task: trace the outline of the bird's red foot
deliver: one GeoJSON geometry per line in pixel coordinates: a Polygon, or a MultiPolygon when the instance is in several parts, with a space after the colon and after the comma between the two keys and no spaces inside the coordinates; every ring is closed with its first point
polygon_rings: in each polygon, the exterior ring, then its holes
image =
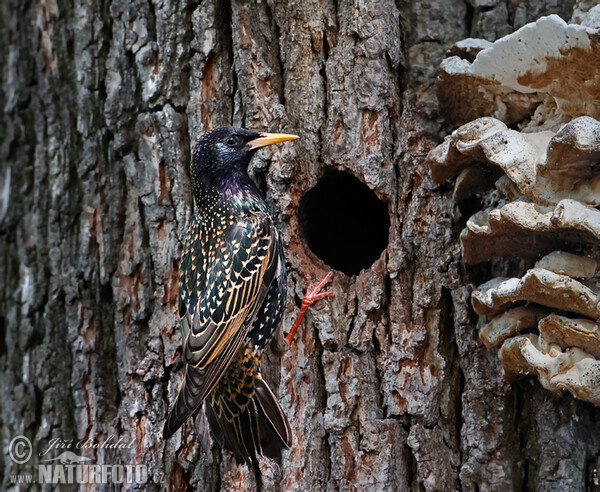
{"type": "Polygon", "coordinates": [[[334,292],[320,292],[326,284],[330,281],[333,276],[333,272],[329,272],[319,283],[313,290],[305,294],[300,311],[289,332],[285,339],[290,345],[295,334],[306,311],[314,302],[320,299],[334,295],[334,292]]]}

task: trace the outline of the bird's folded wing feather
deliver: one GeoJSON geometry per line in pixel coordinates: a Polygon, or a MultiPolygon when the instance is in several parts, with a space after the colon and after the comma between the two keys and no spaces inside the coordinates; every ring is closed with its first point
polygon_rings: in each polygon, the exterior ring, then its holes
{"type": "Polygon", "coordinates": [[[278,244],[277,233],[270,217],[265,214],[254,214],[232,226],[225,235],[213,238],[207,251],[197,255],[206,267],[202,273],[205,280],[204,290],[196,296],[187,296],[189,300],[196,299],[196,305],[186,306],[184,317],[189,321],[189,332],[184,348],[186,362],[206,372],[201,393],[205,396],[219,379],[240,346],[246,333],[263,301],[277,270],[278,254],[278,244]]]}

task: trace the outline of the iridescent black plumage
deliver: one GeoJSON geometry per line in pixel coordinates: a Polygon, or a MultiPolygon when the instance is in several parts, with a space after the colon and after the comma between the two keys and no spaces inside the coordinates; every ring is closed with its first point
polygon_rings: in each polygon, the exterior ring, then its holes
{"type": "Polygon", "coordinates": [[[192,162],[192,183],[197,210],[186,236],[179,278],[179,311],[183,332],[186,379],[164,426],[163,437],[168,438],[191,416],[199,413],[203,404],[213,434],[220,443],[253,468],[259,477],[257,453],[280,460],[282,449],[291,445],[291,431],[286,417],[273,394],[260,376],[260,360],[263,350],[279,325],[283,314],[286,291],[286,274],[282,243],[273,217],[264,199],[247,174],[247,167],[256,148],[296,137],[266,134],[234,128],[220,128],[204,135],[195,147],[192,162]]]}

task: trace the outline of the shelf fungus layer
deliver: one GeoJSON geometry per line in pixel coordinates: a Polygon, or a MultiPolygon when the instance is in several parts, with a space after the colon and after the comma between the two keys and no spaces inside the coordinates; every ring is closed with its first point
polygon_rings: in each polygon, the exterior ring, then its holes
{"type": "Polygon", "coordinates": [[[567,390],[576,397],[600,406],[600,361],[593,355],[577,347],[571,347],[564,350],[558,345],[546,342],[543,337],[534,335],[523,335],[506,340],[499,352],[499,356],[502,363],[504,377],[508,380],[514,380],[526,375],[535,375],[546,389],[554,391],[559,390],[567,390]]]}
{"type": "Polygon", "coordinates": [[[600,64],[600,52],[598,30],[574,24],[568,24],[557,15],[551,15],[529,24],[489,45],[473,41],[464,45],[477,45],[482,47],[473,61],[470,61],[472,50],[467,50],[458,45],[450,51],[451,56],[442,62],[436,88],[441,110],[448,121],[454,124],[462,124],[482,116],[494,116],[509,124],[519,122],[528,117],[536,110],[535,120],[541,125],[550,125],[584,115],[600,118],[600,73],[597,69],[600,64]]]}
{"type": "Polygon", "coordinates": [[[561,252],[553,252],[543,258],[520,278],[495,278],[482,285],[472,293],[472,302],[475,312],[481,316],[480,338],[488,348],[498,347],[504,377],[511,381],[527,375],[537,376],[543,386],[550,390],[567,390],[578,398],[600,405],[600,299],[597,281],[600,264],[592,258],[561,252]],[[537,333],[520,334],[537,329],[537,333]]]}
{"type": "Polygon", "coordinates": [[[461,126],[445,139],[443,143],[429,153],[427,160],[434,182],[439,183],[458,174],[455,186],[454,197],[457,201],[470,195],[492,188],[495,184],[512,199],[521,194],[533,202],[542,205],[552,205],[565,198],[574,199],[590,205],[600,205],[600,173],[597,166],[600,161],[600,122],[590,117],[584,116],[575,119],[564,125],[557,131],[521,132],[510,129],[501,121],[490,117],[482,117],[461,126]],[[479,177],[464,178],[470,173],[479,177]]]}
{"type": "Polygon", "coordinates": [[[476,194],[488,208],[474,213],[467,221],[460,237],[464,262],[473,265],[496,258],[521,261],[494,263],[515,276],[493,278],[474,290],[471,299],[474,310],[480,317],[479,337],[487,347],[498,349],[504,377],[510,381],[532,374],[549,390],[566,390],[576,397],[600,405],[600,172],[600,42],[600,31],[582,26],[567,24],[555,15],[540,19],[493,43],[468,40],[457,44],[442,64],[437,84],[440,109],[449,122],[461,125],[428,155],[427,161],[435,184],[455,177],[453,196],[456,203],[476,194]]]}
{"type": "Polygon", "coordinates": [[[496,257],[509,258],[537,259],[543,255],[555,250],[563,248],[593,250],[600,240],[600,211],[573,200],[565,199],[552,208],[541,207],[530,202],[522,201],[511,202],[498,208],[478,212],[468,219],[466,226],[460,234],[464,260],[471,265],[496,257]]]}

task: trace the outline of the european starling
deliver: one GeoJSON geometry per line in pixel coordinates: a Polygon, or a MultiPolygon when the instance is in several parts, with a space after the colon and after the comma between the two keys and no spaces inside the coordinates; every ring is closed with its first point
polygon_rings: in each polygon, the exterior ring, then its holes
{"type": "MultiPolygon", "coordinates": [[[[183,334],[183,354],[186,364],[185,381],[164,426],[163,435],[166,440],[193,414],[198,425],[204,422],[203,405],[213,435],[222,446],[233,452],[238,462],[246,462],[254,471],[260,485],[260,475],[257,453],[280,461],[282,449],[291,446],[292,436],[289,423],[274,395],[260,375],[261,354],[282,320],[286,295],[286,271],[283,246],[273,217],[264,198],[247,173],[249,163],[257,148],[298,138],[294,135],[261,133],[249,130],[228,127],[213,130],[203,135],[194,148],[191,166],[192,187],[197,209],[186,236],[180,267],[178,308],[183,334]]],[[[308,304],[330,293],[317,293],[321,286],[306,297],[308,304]]]]}

